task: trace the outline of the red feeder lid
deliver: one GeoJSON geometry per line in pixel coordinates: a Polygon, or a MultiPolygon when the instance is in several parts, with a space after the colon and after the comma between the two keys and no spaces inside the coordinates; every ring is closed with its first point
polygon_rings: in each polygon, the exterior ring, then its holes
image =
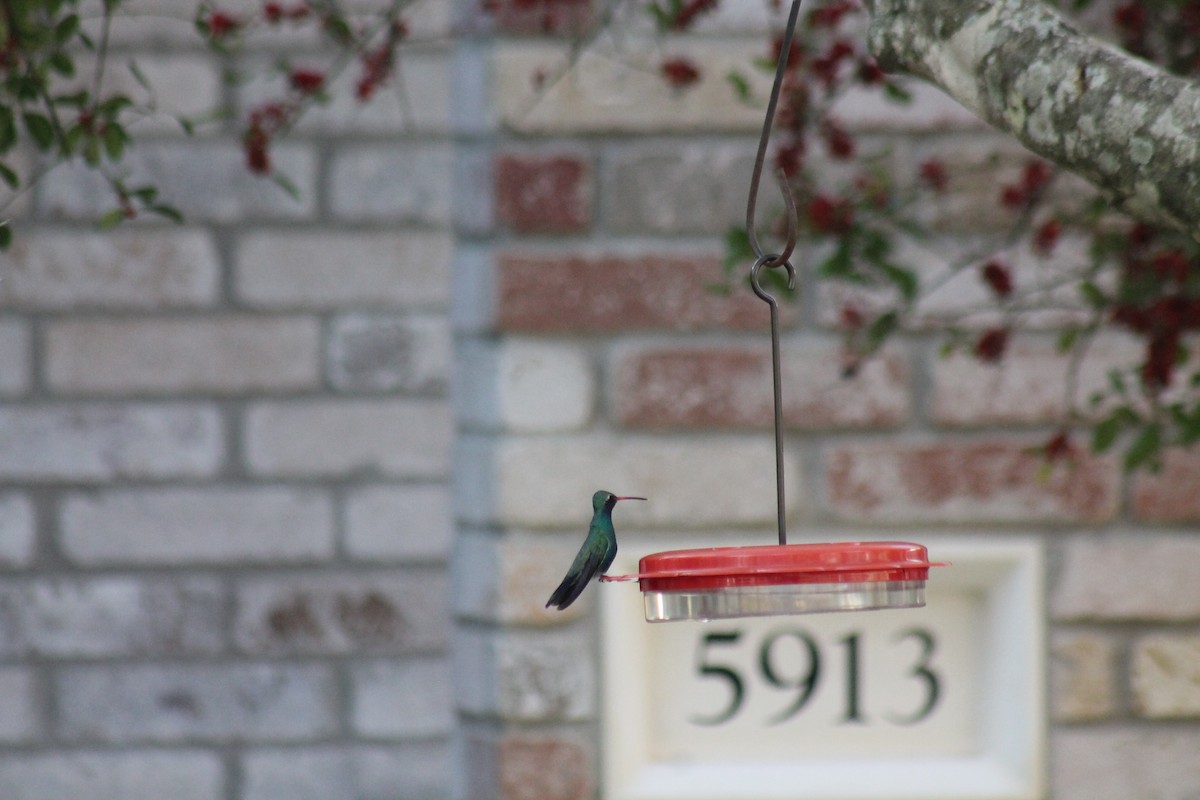
{"type": "Polygon", "coordinates": [[[929,561],[925,546],[908,542],[846,542],[813,544],[721,547],[668,551],[648,555],[640,560],[638,577],[642,592],[663,591],[706,591],[733,587],[831,583],[858,583],[927,580],[929,567],[946,565],[929,561]]]}

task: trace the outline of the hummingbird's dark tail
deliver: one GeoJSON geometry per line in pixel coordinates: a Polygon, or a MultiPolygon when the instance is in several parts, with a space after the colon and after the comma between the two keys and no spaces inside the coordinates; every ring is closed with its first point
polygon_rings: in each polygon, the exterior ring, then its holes
{"type": "Polygon", "coordinates": [[[568,608],[581,594],[592,576],[585,576],[581,574],[575,575],[568,574],[553,593],[546,604],[547,608],[554,606],[561,610],[568,608]]]}

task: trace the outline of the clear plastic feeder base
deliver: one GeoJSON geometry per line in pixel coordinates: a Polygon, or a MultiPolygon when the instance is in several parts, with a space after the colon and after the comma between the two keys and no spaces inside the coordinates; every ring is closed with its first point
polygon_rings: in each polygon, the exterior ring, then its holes
{"type": "Polygon", "coordinates": [[[710,548],[661,552],[642,558],[637,577],[644,595],[645,619],[650,622],[657,622],[923,607],[929,566],[943,566],[929,561],[925,546],[906,542],[839,543],[710,548]]]}
{"type": "Polygon", "coordinates": [[[925,581],[881,581],[875,582],[781,585],[775,586],[737,587],[710,591],[676,592],[646,592],[644,596],[645,617],[648,622],[660,622],[677,620],[709,620],[744,617],[924,607],[925,603],[925,581]]]}

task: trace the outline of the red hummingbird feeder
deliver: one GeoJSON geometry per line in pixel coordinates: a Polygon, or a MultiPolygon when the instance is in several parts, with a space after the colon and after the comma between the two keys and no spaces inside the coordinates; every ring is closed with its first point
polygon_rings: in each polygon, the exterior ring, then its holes
{"type": "Polygon", "coordinates": [[[615,576],[609,580],[638,580],[643,593],[646,621],[656,622],[920,607],[925,604],[925,585],[930,567],[944,564],[929,562],[926,547],[916,543],[882,541],[701,548],[660,552],[641,558],[637,575],[615,576]]]}
{"type": "Polygon", "coordinates": [[[660,552],[641,558],[637,575],[605,576],[602,580],[638,580],[644,596],[646,621],[698,620],[843,611],[912,608],[925,606],[925,586],[930,567],[948,565],[929,561],[926,547],[910,542],[854,542],[789,545],[786,540],[779,322],[777,300],[760,285],[761,270],[784,268],[789,290],[795,287],[795,269],[789,260],[798,240],[796,206],[782,169],[776,174],[787,208],[787,243],[779,254],[766,254],[758,241],[755,222],[756,201],[771,130],[800,3],[794,1],[780,49],[781,54],[759,142],[747,206],[746,234],[756,258],[749,275],[751,289],[770,306],[774,403],[778,545],[703,548],[660,552]]]}

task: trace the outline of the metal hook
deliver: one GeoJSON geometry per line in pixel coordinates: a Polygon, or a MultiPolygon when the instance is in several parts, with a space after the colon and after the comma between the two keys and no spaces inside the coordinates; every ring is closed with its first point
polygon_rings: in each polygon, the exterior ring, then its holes
{"type": "MultiPolygon", "coordinates": [[[[751,179],[746,218],[746,226],[749,243],[756,258],[762,260],[765,254],[757,237],[755,216],[758,192],[765,161],[770,135],[774,122],[784,74],[791,51],[791,44],[798,18],[801,0],[794,0],[781,42],[781,47],[772,89],[768,103],[751,179]]],[[[781,169],[776,172],[779,186],[787,207],[787,239],[782,252],[765,262],[765,266],[775,268],[787,263],[797,243],[798,230],[796,205],[787,182],[786,174],[781,169]]]]}
{"type": "Polygon", "coordinates": [[[772,363],[774,410],[778,540],[780,545],[786,545],[786,527],[782,417],[781,367],[778,304],[774,296],[765,291],[759,283],[759,274],[762,269],[781,259],[788,276],[788,289],[794,289],[796,275],[795,268],[783,255],[761,255],[750,269],[750,281],[752,289],[757,296],[767,302],[770,308],[770,326],[772,346],[772,363]]]}

